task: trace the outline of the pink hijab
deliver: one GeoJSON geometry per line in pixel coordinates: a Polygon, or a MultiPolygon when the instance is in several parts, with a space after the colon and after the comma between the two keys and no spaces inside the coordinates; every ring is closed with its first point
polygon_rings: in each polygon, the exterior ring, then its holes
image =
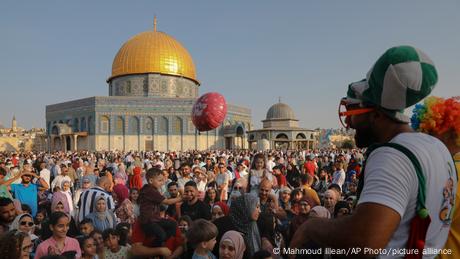
{"type": "Polygon", "coordinates": [[[51,205],[51,211],[54,212],[58,204],[61,203],[64,207],[64,212],[68,214],[70,212],[69,203],[67,197],[64,193],[60,192],[56,192],[54,193],[53,193],[51,205]]]}
{"type": "Polygon", "coordinates": [[[226,240],[230,241],[232,243],[235,248],[235,259],[241,259],[243,258],[244,252],[246,249],[245,243],[241,233],[236,231],[230,230],[232,231],[227,231],[222,237],[220,243],[224,242],[226,240]]]}

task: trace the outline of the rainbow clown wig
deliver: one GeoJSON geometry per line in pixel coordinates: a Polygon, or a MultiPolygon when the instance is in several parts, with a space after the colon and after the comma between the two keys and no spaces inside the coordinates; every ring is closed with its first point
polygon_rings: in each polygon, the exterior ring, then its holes
{"type": "Polygon", "coordinates": [[[411,119],[412,129],[432,135],[436,135],[440,136],[449,132],[450,131],[455,134],[456,145],[460,147],[460,96],[454,97],[448,99],[433,96],[426,98],[423,104],[416,104],[411,119]]]}

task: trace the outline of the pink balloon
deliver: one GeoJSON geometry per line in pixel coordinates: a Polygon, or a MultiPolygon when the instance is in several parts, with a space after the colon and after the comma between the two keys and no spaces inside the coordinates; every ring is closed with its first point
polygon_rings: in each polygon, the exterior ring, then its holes
{"type": "Polygon", "coordinates": [[[200,131],[208,131],[217,128],[224,120],[226,116],[227,112],[227,107],[225,99],[221,94],[215,92],[211,92],[205,94],[198,98],[193,106],[192,113],[192,121],[196,128],[200,131]]]}

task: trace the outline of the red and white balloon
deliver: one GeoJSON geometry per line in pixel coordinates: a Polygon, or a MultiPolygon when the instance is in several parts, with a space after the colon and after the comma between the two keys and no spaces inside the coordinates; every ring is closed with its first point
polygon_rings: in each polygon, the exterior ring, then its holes
{"type": "Polygon", "coordinates": [[[193,106],[192,113],[192,121],[196,128],[200,131],[208,131],[217,128],[224,120],[226,116],[227,112],[227,107],[225,99],[221,94],[215,92],[211,92],[205,94],[198,98],[193,106]]]}

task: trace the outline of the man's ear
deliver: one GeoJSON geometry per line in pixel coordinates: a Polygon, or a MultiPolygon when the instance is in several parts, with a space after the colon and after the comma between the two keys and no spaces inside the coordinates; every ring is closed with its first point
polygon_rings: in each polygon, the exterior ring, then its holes
{"type": "Polygon", "coordinates": [[[374,111],[370,112],[369,116],[371,124],[373,124],[376,122],[382,121],[381,120],[386,118],[386,115],[381,111],[377,109],[374,111]]]}

